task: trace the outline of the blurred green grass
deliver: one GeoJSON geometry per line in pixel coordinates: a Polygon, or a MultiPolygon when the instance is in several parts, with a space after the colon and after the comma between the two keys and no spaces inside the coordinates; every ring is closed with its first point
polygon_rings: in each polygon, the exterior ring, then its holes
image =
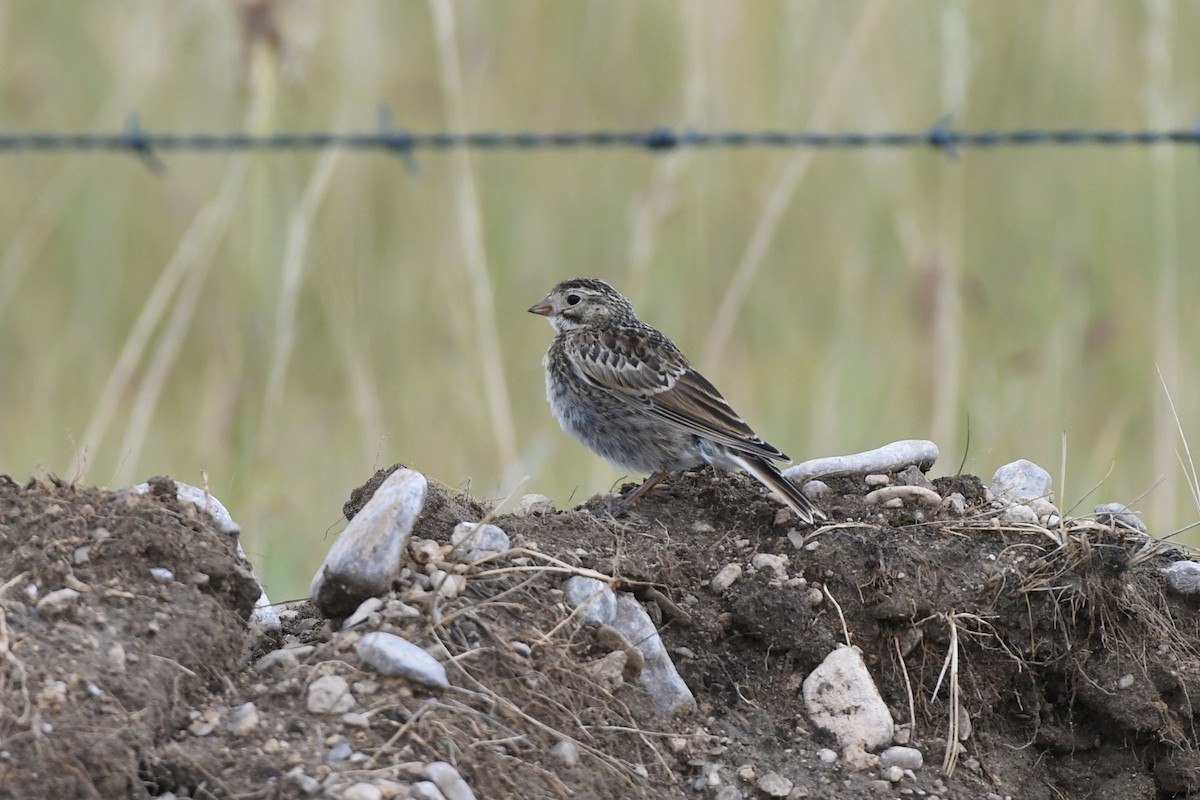
{"type": "MultiPolygon", "coordinates": [[[[114,485],[162,474],[211,487],[244,526],[247,546],[275,598],[301,595],[339,524],[341,501],[376,468],[400,460],[451,486],[494,499],[520,485],[569,503],[606,489],[621,477],[558,430],[544,403],[540,359],[552,332],[524,310],[564,276],[601,275],[632,296],[643,318],[670,333],[764,436],[798,459],[865,449],[902,437],[934,437],[942,451],[939,475],[964,467],[986,479],[999,464],[1024,456],[1050,469],[1065,508],[1105,481],[1083,504],[1132,500],[1165,478],[1138,506],[1154,532],[1164,535],[1198,518],[1175,454],[1181,444],[1155,370],[1160,366],[1187,434],[1198,433],[1200,333],[1190,317],[1200,295],[1199,161],[1193,150],[1084,147],[966,150],[956,159],[925,151],[474,152],[468,156],[482,236],[463,234],[461,154],[419,152],[417,173],[381,153],[166,154],[162,176],[123,155],[12,153],[0,159],[0,472],[78,476],[76,453],[86,448],[86,481],[114,485]],[[179,253],[179,281],[124,381],[114,381],[112,421],[94,423],[102,395],[154,287],[179,253]],[[785,202],[759,261],[745,255],[775,193],[785,202]],[[742,263],[747,282],[726,337],[714,327],[742,263]],[[467,252],[481,245],[492,296],[478,298],[467,252]],[[490,381],[481,342],[497,342],[501,363],[490,381]],[[498,425],[491,410],[502,394],[512,414],[498,425]],[[161,349],[177,311],[178,350],[161,349]],[[793,194],[778,188],[792,169],[798,177],[793,194]]],[[[285,49],[278,59],[261,41],[246,48],[236,3],[43,2],[0,5],[0,127],[10,130],[119,130],[134,111],[148,130],[373,130],[381,102],[410,130],[452,128],[457,107],[469,129],[730,128],[924,129],[948,112],[957,127],[1188,127],[1200,105],[1200,4],[1095,3],[678,2],[279,2],[276,14],[285,49]],[[434,8],[450,9],[455,53],[437,35],[434,8]],[[461,92],[444,89],[443,58],[460,68],[461,92]]]]}

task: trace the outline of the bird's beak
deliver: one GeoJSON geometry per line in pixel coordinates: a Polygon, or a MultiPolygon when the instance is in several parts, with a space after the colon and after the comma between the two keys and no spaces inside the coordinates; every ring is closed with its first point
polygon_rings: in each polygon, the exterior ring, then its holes
{"type": "Polygon", "coordinates": [[[550,317],[553,313],[553,308],[548,299],[543,299],[543,300],[535,304],[528,309],[529,313],[550,317]]]}

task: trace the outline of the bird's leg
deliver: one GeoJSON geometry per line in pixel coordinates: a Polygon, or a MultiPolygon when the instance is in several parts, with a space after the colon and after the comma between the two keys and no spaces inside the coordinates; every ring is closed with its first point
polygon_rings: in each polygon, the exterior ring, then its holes
{"type": "Polygon", "coordinates": [[[659,471],[649,476],[643,483],[623,497],[616,503],[613,509],[613,515],[616,516],[625,511],[637,500],[665,478],[669,473],[669,471],[659,471]]]}

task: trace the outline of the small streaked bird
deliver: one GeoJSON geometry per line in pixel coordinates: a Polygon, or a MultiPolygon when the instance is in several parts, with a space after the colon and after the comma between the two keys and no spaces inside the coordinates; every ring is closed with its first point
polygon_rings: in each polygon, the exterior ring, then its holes
{"type": "Polygon", "coordinates": [[[547,317],[557,333],[543,360],[549,403],[562,428],[619,469],[651,475],[620,502],[622,511],[671,472],[708,464],[727,470],[745,470],[780,497],[806,524],[826,517],[796,486],[782,475],[772,462],[790,460],[779,450],[758,437],[706,378],[694,369],[676,345],[662,333],[638,319],[630,302],[608,283],[593,278],[575,278],[561,282],[529,312],[547,317]]]}

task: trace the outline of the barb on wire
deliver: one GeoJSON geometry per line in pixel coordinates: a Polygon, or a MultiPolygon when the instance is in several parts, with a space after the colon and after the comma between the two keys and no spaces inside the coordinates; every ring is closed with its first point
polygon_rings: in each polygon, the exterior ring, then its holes
{"type": "Polygon", "coordinates": [[[1038,128],[973,131],[955,130],[948,115],[924,131],[852,131],[836,132],[757,130],[709,131],[660,127],[641,130],[547,131],[446,131],[415,133],[394,126],[389,109],[382,107],[377,132],[281,132],[258,135],[243,133],[153,133],[142,128],[135,114],[121,133],[0,132],[0,153],[39,151],[125,151],[136,155],[155,172],[164,169],[160,156],[164,151],[201,152],[303,150],[336,147],[397,153],[409,169],[416,170],[415,150],[422,149],[444,150],[463,147],[490,150],[508,149],[629,148],[658,152],[684,148],[883,148],[934,148],[955,159],[962,148],[1099,145],[1106,146],[1200,145],[1200,123],[1189,128],[1132,130],[1071,128],[1048,129],[1038,128]]]}

